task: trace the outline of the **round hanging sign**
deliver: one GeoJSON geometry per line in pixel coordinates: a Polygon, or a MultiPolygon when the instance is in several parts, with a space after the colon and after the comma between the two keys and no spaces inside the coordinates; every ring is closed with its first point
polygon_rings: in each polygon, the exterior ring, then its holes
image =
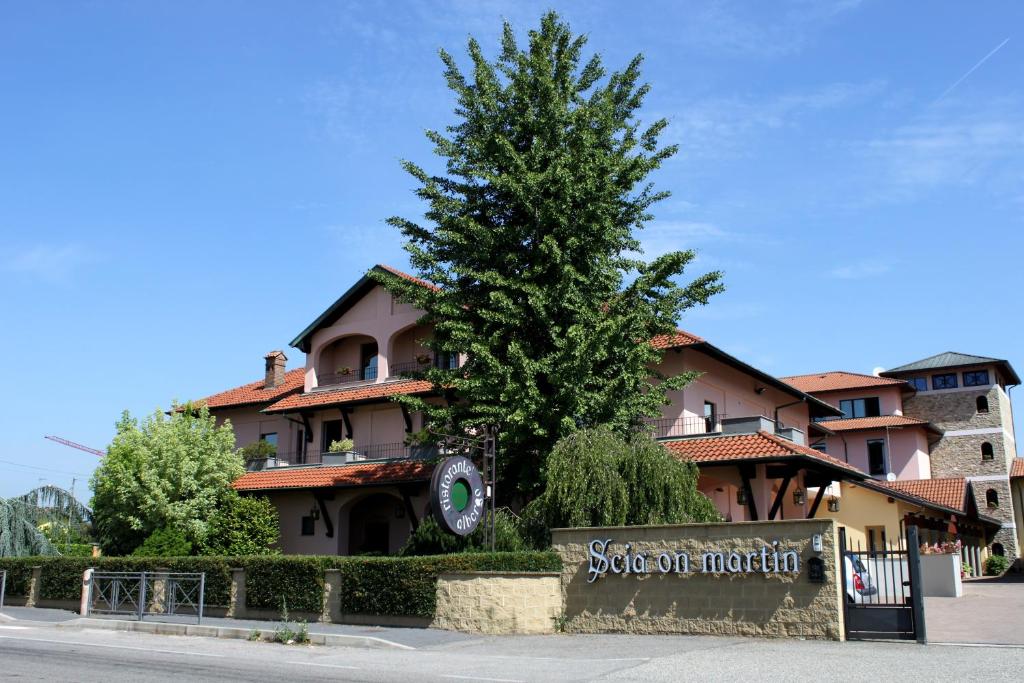
{"type": "Polygon", "coordinates": [[[435,519],[444,530],[453,534],[463,536],[470,534],[477,527],[484,513],[485,495],[483,480],[478,470],[468,458],[461,456],[452,456],[441,462],[435,469],[432,476],[430,490],[431,508],[435,519]]]}

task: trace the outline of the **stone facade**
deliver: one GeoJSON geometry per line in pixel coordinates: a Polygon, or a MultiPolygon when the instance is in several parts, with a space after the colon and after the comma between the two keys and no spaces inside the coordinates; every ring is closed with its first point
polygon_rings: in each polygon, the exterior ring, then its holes
{"type": "Polygon", "coordinates": [[[797,520],[791,521],[553,530],[553,547],[563,558],[562,588],[565,599],[565,629],[575,632],[618,632],[644,634],[666,634],[670,633],[791,637],[840,640],[844,638],[836,523],[832,520],[797,520]],[[611,539],[620,551],[628,541],[634,553],[647,553],[652,557],[665,553],[685,552],[696,561],[705,552],[746,553],[778,541],[779,548],[794,549],[801,561],[798,573],[703,573],[697,565],[685,573],[607,574],[589,584],[589,543],[595,539],[611,539]],[[813,559],[823,562],[823,583],[811,583],[808,562],[813,559]],[[816,533],[822,536],[822,553],[813,551],[812,538],[816,533]]]}
{"type": "Polygon", "coordinates": [[[979,387],[977,391],[967,389],[948,391],[920,392],[904,398],[903,406],[905,415],[927,420],[943,431],[1002,427],[1002,404],[1006,395],[999,386],[994,385],[988,388],[979,387]],[[989,408],[988,412],[978,412],[977,407],[978,396],[986,396],[989,408]]]}
{"type": "Polygon", "coordinates": [[[1003,434],[997,433],[944,436],[932,446],[931,455],[932,478],[947,478],[989,476],[1006,476],[1008,472],[1007,456],[1004,445],[1003,434]],[[991,444],[993,454],[992,459],[985,459],[982,454],[983,443],[991,444]]]}
{"type": "Polygon", "coordinates": [[[435,619],[431,625],[438,628],[488,634],[548,634],[554,632],[562,613],[562,598],[559,573],[468,572],[444,574],[438,577],[435,619]]]}

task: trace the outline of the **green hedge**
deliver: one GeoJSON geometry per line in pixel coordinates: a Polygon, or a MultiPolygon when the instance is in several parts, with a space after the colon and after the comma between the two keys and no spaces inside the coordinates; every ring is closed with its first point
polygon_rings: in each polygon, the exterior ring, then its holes
{"type": "Polygon", "coordinates": [[[439,574],[466,571],[518,571],[537,572],[560,571],[561,565],[560,556],[550,552],[518,552],[514,553],[467,553],[447,555],[408,557],[347,557],[331,558],[327,565],[341,570],[342,594],[342,612],[369,615],[393,615],[432,618],[436,608],[436,582],[439,574]]]}
{"type": "Polygon", "coordinates": [[[206,605],[228,606],[230,598],[231,567],[240,567],[246,570],[246,607],[279,611],[285,603],[289,612],[320,612],[323,604],[325,569],[339,569],[342,581],[342,612],[352,614],[432,617],[436,607],[436,583],[439,573],[466,571],[503,571],[548,572],[561,570],[560,556],[551,552],[516,552],[512,553],[467,553],[431,556],[401,557],[271,556],[148,558],[124,557],[104,558],[50,557],[0,559],[0,570],[8,570],[7,592],[11,595],[27,595],[32,566],[42,566],[40,599],[78,601],[81,594],[81,578],[85,568],[94,567],[99,571],[139,571],[206,572],[206,605]]]}

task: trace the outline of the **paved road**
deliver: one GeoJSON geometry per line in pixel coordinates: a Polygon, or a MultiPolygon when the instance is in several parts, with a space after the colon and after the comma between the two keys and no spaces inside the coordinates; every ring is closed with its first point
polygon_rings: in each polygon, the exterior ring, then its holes
{"type": "Polygon", "coordinates": [[[925,612],[929,641],[934,642],[985,643],[1024,645],[1024,575],[1008,575],[1001,578],[975,580],[964,582],[964,592],[962,598],[925,598],[925,612]]]}
{"type": "Polygon", "coordinates": [[[214,639],[91,630],[70,630],[43,623],[7,622],[0,624],[0,675],[6,680],[34,681],[139,682],[208,680],[229,681],[331,680],[336,681],[420,681],[444,683],[471,680],[488,682],[598,680],[621,681],[736,680],[787,681],[826,677],[839,680],[869,680],[905,676],[920,680],[1019,680],[1024,661],[1024,648],[970,648],[889,643],[836,643],[695,637],[579,636],[513,637],[482,637],[412,650],[387,650],[340,647],[306,647],[214,639]]]}

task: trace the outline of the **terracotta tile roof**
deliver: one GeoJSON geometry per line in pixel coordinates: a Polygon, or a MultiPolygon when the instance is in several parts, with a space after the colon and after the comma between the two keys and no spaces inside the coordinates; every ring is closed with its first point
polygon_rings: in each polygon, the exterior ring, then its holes
{"type": "Polygon", "coordinates": [[[867,476],[858,469],[836,458],[764,431],[760,431],[756,433],[680,439],[675,441],[664,442],[664,446],[672,453],[691,460],[698,464],[752,460],[765,460],[773,458],[791,458],[810,459],[846,471],[859,480],[867,476]]]}
{"type": "Polygon", "coordinates": [[[390,462],[362,463],[328,467],[285,467],[255,472],[247,472],[233,483],[233,489],[240,491],[322,488],[381,485],[404,482],[429,480],[434,464],[418,460],[405,460],[390,462]]]}
{"type": "Polygon", "coordinates": [[[967,488],[967,481],[963,478],[900,480],[890,482],[876,482],[883,485],[955,510],[965,511],[965,504],[967,488]]]}
{"type": "Polygon", "coordinates": [[[212,410],[250,405],[270,403],[291,394],[299,392],[304,388],[304,368],[296,368],[285,373],[285,381],[281,386],[271,389],[265,389],[263,379],[212,395],[198,401],[204,403],[212,410]]]}
{"type": "Polygon", "coordinates": [[[781,377],[781,380],[807,393],[814,393],[893,385],[907,385],[904,380],[840,371],[831,371],[822,373],[781,377]]]}
{"type": "Polygon", "coordinates": [[[1010,473],[1010,478],[1024,478],[1024,458],[1020,457],[1014,457],[1012,463],[1010,473]]]}
{"type": "Polygon", "coordinates": [[[324,390],[290,395],[264,409],[264,413],[275,413],[292,412],[303,409],[362,402],[402,395],[428,393],[431,389],[431,383],[424,380],[401,380],[401,381],[377,383],[333,390],[324,390]]]}
{"type": "Polygon", "coordinates": [[[656,349],[661,350],[693,345],[705,342],[705,340],[697,336],[678,329],[674,334],[662,335],[658,335],[651,339],[651,343],[656,349]]]}
{"type": "Polygon", "coordinates": [[[901,427],[916,426],[929,427],[930,423],[925,420],[897,415],[883,415],[883,416],[830,420],[825,420],[819,423],[827,429],[834,432],[873,429],[879,429],[887,427],[901,427]]]}
{"type": "Polygon", "coordinates": [[[387,265],[383,264],[377,264],[378,268],[382,269],[409,281],[434,291],[439,291],[439,287],[427,281],[409,274],[387,265]]]}

